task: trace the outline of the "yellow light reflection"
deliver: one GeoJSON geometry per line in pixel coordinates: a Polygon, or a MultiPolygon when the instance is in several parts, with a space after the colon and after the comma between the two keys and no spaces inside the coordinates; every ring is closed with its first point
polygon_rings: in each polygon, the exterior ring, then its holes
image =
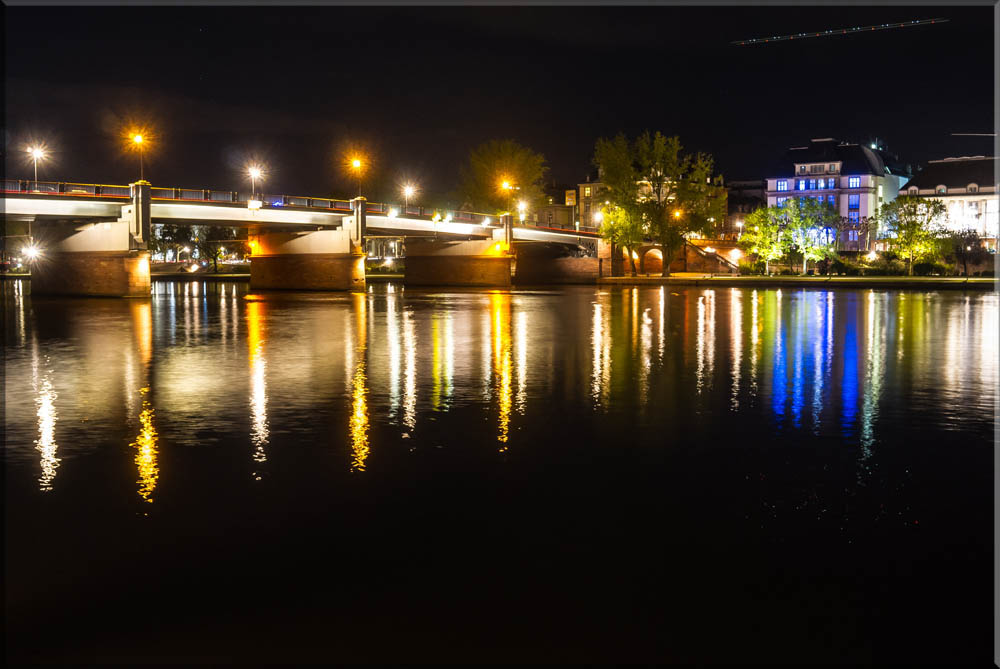
{"type": "MultiPolygon", "coordinates": [[[[387,343],[389,350],[389,363],[390,381],[389,386],[390,408],[389,414],[391,419],[395,419],[398,413],[400,400],[401,347],[402,343],[400,338],[396,298],[390,290],[386,298],[387,343]]],[[[392,288],[391,284],[387,287],[392,288]]]]}
{"type": "MultiPolygon", "coordinates": [[[[269,440],[269,430],[267,416],[266,360],[264,353],[265,334],[264,329],[264,303],[252,301],[247,304],[247,334],[251,380],[250,404],[252,424],[251,429],[252,458],[255,463],[261,464],[267,461],[266,447],[269,440]]],[[[261,471],[253,471],[253,476],[257,481],[262,479],[261,471]]]]}
{"type": "Polygon", "coordinates": [[[352,458],[351,471],[365,471],[366,461],[370,453],[369,434],[369,422],[367,396],[366,356],[367,336],[367,311],[366,296],[362,293],[353,293],[354,305],[357,324],[357,339],[358,357],[351,383],[352,409],[349,425],[352,447],[352,458]]]}
{"type": "Polygon", "coordinates": [[[516,341],[517,339],[517,369],[518,385],[516,399],[516,406],[519,414],[524,415],[526,410],[527,361],[527,313],[524,311],[519,311],[516,320],[517,324],[516,341]]]}
{"type": "Polygon", "coordinates": [[[415,368],[415,360],[416,340],[412,315],[408,310],[403,315],[403,344],[405,351],[405,371],[403,409],[403,422],[411,432],[415,426],[416,393],[415,368]]]}
{"type": "Polygon", "coordinates": [[[510,414],[512,403],[511,380],[511,366],[510,301],[509,295],[494,292],[490,297],[491,320],[493,324],[492,334],[493,348],[493,366],[499,410],[498,440],[501,444],[500,452],[506,452],[509,435],[510,414]]]}
{"type": "Polygon", "coordinates": [[[698,318],[696,349],[697,366],[696,371],[696,386],[699,393],[710,385],[714,369],[715,312],[714,290],[705,290],[702,295],[698,297],[698,306],[697,310],[698,318]]]}
{"type": "Polygon", "coordinates": [[[134,461],[138,468],[138,493],[146,503],[154,502],[153,493],[157,484],[159,472],[157,461],[157,433],[153,424],[154,411],[147,397],[151,387],[147,386],[140,389],[142,397],[142,408],[139,415],[140,431],[135,441],[130,445],[137,450],[134,461]]]}

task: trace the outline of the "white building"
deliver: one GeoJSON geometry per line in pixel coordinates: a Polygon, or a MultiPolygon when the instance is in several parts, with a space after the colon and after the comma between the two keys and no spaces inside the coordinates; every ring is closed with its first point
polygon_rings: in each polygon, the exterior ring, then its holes
{"type": "Polygon", "coordinates": [[[832,138],[811,139],[809,146],[791,148],[788,152],[788,173],[766,178],[766,198],[768,206],[780,204],[790,197],[810,197],[832,204],[849,226],[840,245],[843,250],[867,250],[873,247],[877,231],[872,229],[866,234],[862,222],[873,217],[882,204],[893,201],[910,176],[908,168],[898,163],[898,159],[876,144],[870,146],[841,142],[832,138]]]}
{"type": "Polygon", "coordinates": [[[996,250],[999,221],[996,161],[993,157],[975,156],[971,157],[948,158],[932,161],[908,183],[901,194],[923,197],[933,197],[943,202],[947,210],[947,219],[943,224],[951,231],[975,230],[989,248],[996,250]]]}

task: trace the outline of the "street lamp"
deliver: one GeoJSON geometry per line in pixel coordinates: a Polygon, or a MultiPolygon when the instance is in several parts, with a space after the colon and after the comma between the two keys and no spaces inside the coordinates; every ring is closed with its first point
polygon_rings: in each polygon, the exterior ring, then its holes
{"type": "Polygon", "coordinates": [[[46,156],[44,150],[38,147],[32,147],[27,149],[28,154],[32,157],[34,168],[34,179],[37,185],[38,178],[37,169],[38,160],[43,160],[46,156]]]}
{"type": "Polygon", "coordinates": [[[355,173],[357,179],[358,187],[358,197],[362,196],[361,195],[361,178],[362,162],[359,158],[355,158],[351,160],[351,166],[355,173]]]}
{"type": "Polygon", "coordinates": [[[681,210],[675,210],[673,215],[674,215],[675,218],[680,218],[682,214],[681,210]]]}
{"type": "Polygon", "coordinates": [[[143,159],[144,139],[142,134],[135,133],[131,139],[133,144],[138,150],[140,158],[140,180],[144,180],[143,165],[143,159]]]}
{"type": "Polygon", "coordinates": [[[600,224],[603,220],[603,213],[600,211],[598,211],[593,214],[593,222],[600,224]]]}
{"type": "Polygon", "coordinates": [[[251,178],[252,192],[252,199],[255,199],[255,186],[256,180],[262,178],[263,174],[262,170],[259,166],[253,165],[248,168],[248,174],[251,178]]]}
{"type": "Polygon", "coordinates": [[[402,191],[404,198],[404,216],[406,212],[406,208],[408,208],[408,199],[414,194],[416,189],[413,185],[409,184],[404,184],[402,191]]]}

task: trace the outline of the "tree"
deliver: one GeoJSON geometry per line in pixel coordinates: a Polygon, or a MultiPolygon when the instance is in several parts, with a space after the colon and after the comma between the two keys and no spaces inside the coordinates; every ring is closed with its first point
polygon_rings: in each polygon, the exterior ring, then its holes
{"type": "Polygon", "coordinates": [[[596,144],[594,162],[601,170],[601,187],[597,195],[608,203],[601,210],[602,217],[601,234],[612,244],[612,253],[616,254],[619,248],[625,248],[629,257],[633,276],[637,275],[633,253],[645,236],[646,229],[643,218],[643,212],[639,202],[639,177],[634,165],[629,144],[624,135],[620,134],[611,140],[599,139],[596,144]]]}
{"type": "Polygon", "coordinates": [[[784,256],[790,245],[788,236],[785,229],[786,223],[783,207],[775,205],[769,207],[756,210],[749,215],[745,221],[744,231],[740,238],[740,243],[744,250],[765,261],[765,274],[769,274],[769,264],[784,256]]]}
{"type": "Polygon", "coordinates": [[[478,212],[501,213],[515,210],[518,201],[523,200],[530,208],[538,205],[544,198],[543,185],[547,171],[544,156],[511,140],[492,140],[478,146],[470,152],[468,164],[461,169],[461,197],[478,212]],[[506,191],[501,185],[505,182],[511,187],[506,191]]]}
{"type": "Polygon", "coordinates": [[[818,261],[832,254],[839,220],[836,210],[830,204],[809,198],[792,197],[782,204],[786,223],[786,231],[792,244],[803,256],[802,275],[806,274],[808,260],[818,261]]]}
{"type": "Polygon", "coordinates": [[[243,243],[239,238],[240,234],[236,228],[207,226],[195,226],[194,232],[195,236],[194,241],[200,258],[213,260],[213,272],[218,273],[218,261],[223,255],[223,247],[232,252],[236,246],[243,243]]]}
{"type": "Polygon", "coordinates": [[[950,233],[944,241],[947,252],[954,257],[957,262],[962,264],[963,270],[963,275],[968,276],[968,264],[976,265],[985,261],[990,257],[989,251],[985,248],[979,235],[973,228],[950,233]]]}
{"type": "Polygon", "coordinates": [[[933,253],[937,241],[942,233],[938,220],[946,214],[946,208],[940,200],[910,196],[902,196],[889,203],[883,204],[878,213],[878,220],[882,229],[882,239],[888,240],[891,247],[907,262],[907,274],[912,276],[912,267],[914,260],[933,253]]]}
{"type": "Polygon", "coordinates": [[[640,219],[661,247],[663,255],[663,276],[669,276],[669,268],[674,255],[684,245],[686,234],[705,233],[712,228],[714,221],[725,216],[725,190],[721,184],[721,178],[712,179],[713,160],[709,154],[685,155],[678,138],[647,131],[630,144],[622,133],[613,140],[599,139],[595,148],[595,162],[602,170],[604,183],[616,181],[618,185],[609,189],[612,203],[624,209],[637,200],[639,205],[640,219]]]}
{"type": "Polygon", "coordinates": [[[629,258],[632,276],[637,276],[637,269],[635,261],[635,253],[645,237],[645,232],[643,224],[634,207],[630,208],[607,205],[601,209],[602,218],[600,234],[612,244],[612,249],[624,248],[629,258]]]}
{"type": "Polygon", "coordinates": [[[174,251],[173,257],[175,262],[178,260],[179,249],[192,244],[192,227],[173,224],[163,224],[160,230],[160,236],[163,242],[163,252],[170,250],[174,251]]]}

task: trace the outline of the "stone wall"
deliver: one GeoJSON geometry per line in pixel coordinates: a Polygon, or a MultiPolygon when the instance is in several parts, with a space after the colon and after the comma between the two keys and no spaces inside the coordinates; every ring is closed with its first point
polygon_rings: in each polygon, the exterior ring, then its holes
{"type": "Polygon", "coordinates": [[[451,255],[412,255],[408,253],[405,260],[405,274],[404,281],[406,285],[430,285],[506,287],[511,286],[511,256],[451,255]]]}
{"type": "Polygon", "coordinates": [[[365,285],[364,255],[358,254],[288,254],[251,256],[250,290],[326,290],[330,291],[363,290],[365,285]]]}
{"type": "Polygon", "coordinates": [[[514,283],[525,285],[538,284],[594,284],[598,278],[599,264],[599,259],[587,257],[562,257],[524,256],[518,254],[515,266],[514,283]]]}
{"type": "Polygon", "coordinates": [[[32,265],[31,292],[37,295],[64,295],[126,297],[148,297],[151,292],[149,254],[143,251],[116,251],[60,252],[47,252],[32,265]]]}

